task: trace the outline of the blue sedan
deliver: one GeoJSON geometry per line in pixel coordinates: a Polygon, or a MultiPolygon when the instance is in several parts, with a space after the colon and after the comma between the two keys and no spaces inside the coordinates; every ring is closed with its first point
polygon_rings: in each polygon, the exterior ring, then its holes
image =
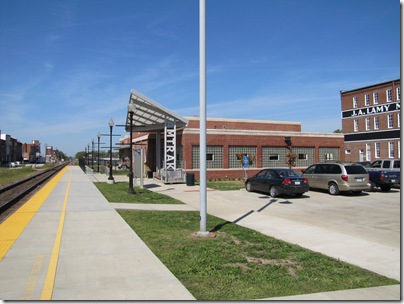
{"type": "Polygon", "coordinates": [[[245,181],[245,187],[248,192],[252,192],[253,191],[269,193],[271,197],[276,197],[283,194],[293,194],[299,197],[304,193],[309,191],[309,184],[307,178],[302,178],[298,173],[291,169],[283,168],[271,168],[267,169],[264,169],[259,172],[253,177],[249,178],[245,181]]]}

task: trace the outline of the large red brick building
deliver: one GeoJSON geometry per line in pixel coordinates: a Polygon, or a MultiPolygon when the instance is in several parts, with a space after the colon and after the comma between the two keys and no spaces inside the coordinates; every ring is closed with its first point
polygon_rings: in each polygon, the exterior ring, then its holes
{"type": "MultiPolygon", "coordinates": [[[[249,161],[247,175],[250,176],[266,167],[288,167],[288,156],[291,150],[295,156],[294,169],[300,170],[316,162],[330,160],[344,160],[344,136],[340,133],[315,133],[301,132],[301,124],[297,122],[288,122],[253,120],[229,119],[208,118],[206,124],[206,150],[207,178],[239,178],[245,176],[245,168],[243,162],[244,155],[248,155],[249,161]]],[[[138,106],[132,113],[137,117],[130,118],[129,112],[126,126],[128,131],[130,130],[129,123],[133,122],[132,142],[134,151],[142,150],[144,169],[144,174],[159,176],[160,171],[165,169],[165,162],[174,161],[176,170],[186,173],[194,173],[197,180],[199,178],[200,142],[199,117],[182,118],[174,113],[165,113],[159,104],[132,90],[130,102],[138,106]],[[175,140],[175,154],[166,159],[164,150],[172,151],[174,149],[166,149],[166,134],[170,136],[169,140],[175,140]],[[181,127],[172,129],[169,133],[165,133],[163,121],[169,119],[170,124],[179,120],[183,123],[181,127]],[[147,127],[147,123],[153,123],[156,127],[147,127]]],[[[122,160],[128,158],[130,137],[126,136],[121,141],[122,148],[120,154],[122,160]]]]}
{"type": "Polygon", "coordinates": [[[347,91],[341,91],[342,130],[344,134],[345,146],[345,155],[344,157],[346,161],[373,161],[377,159],[400,158],[400,104],[401,100],[400,83],[400,79],[385,82],[347,91]]]}

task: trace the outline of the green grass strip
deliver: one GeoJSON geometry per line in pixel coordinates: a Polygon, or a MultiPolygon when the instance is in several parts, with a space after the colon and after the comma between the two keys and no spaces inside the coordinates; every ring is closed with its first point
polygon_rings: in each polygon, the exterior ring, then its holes
{"type": "Polygon", "coordinates": [[[135,187],[135,194],[128,194],[129,182],[119,182],[112,184],[104,183],[100,182],[96,182],[95,185],[109,202],[120,203],[155,204],[185,204],[178,200],[163,194],[151,191],[145,188],[135,187]]]}
{"type": "Polygon", "coordinates": [[[199,212],[171,211],[118,211],[124,219],[160,259],[194,296],[198,300],[247,300],[349,289],[398,284],[399,282],[332,258],[264,235],[260,233],[209,215],[207,219],[208,226],[215,231],[216,237],[200,237],[194,235],[199,229],[199,212]]]}

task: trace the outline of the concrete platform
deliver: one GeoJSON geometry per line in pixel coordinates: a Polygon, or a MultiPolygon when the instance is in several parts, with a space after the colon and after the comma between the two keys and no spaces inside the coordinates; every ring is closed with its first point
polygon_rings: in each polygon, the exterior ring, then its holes
{"type": "MultiPolygon", "coordinates": [[[[79,167],[69,166],[62,174],[52,190],[45,189],[30,199],[36,203],[43,201],[41,206],[7,252],[0,262],[0,299],[5,300],[151,300],[193,300],[194,298],[188,291],[139,238],[101,194],[90,179],[82,171],[79,167]]],[[[9,219],[1,224],[0,241],[6,240],[14,226],[9,219]]]]}

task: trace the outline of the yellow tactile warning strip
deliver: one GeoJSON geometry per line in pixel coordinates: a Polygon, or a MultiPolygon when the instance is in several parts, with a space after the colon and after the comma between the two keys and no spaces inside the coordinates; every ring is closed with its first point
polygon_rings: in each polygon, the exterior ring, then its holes
{"type": "Polygon", "coordinates": [[[58,263],[60,247],[65,218],[67,204],[70,187],[72,173],[70,170],[70,174],[66,191],[64,199],[64,203],[63,205],[58,228],[51,256],[45,281],[41,296],[41,300],[51,300],[55,280],[57,264],[58,263]]]}
{"type": "Polygon", "coordinates": [[[0,261],[1,261],[28,224],[47,198],[61,178],[64,174],[67,169],[67,166],[53,178],[41,189],[35,194],[21,207],[12,215],[2,223],[0,225],[0,261]]]}

